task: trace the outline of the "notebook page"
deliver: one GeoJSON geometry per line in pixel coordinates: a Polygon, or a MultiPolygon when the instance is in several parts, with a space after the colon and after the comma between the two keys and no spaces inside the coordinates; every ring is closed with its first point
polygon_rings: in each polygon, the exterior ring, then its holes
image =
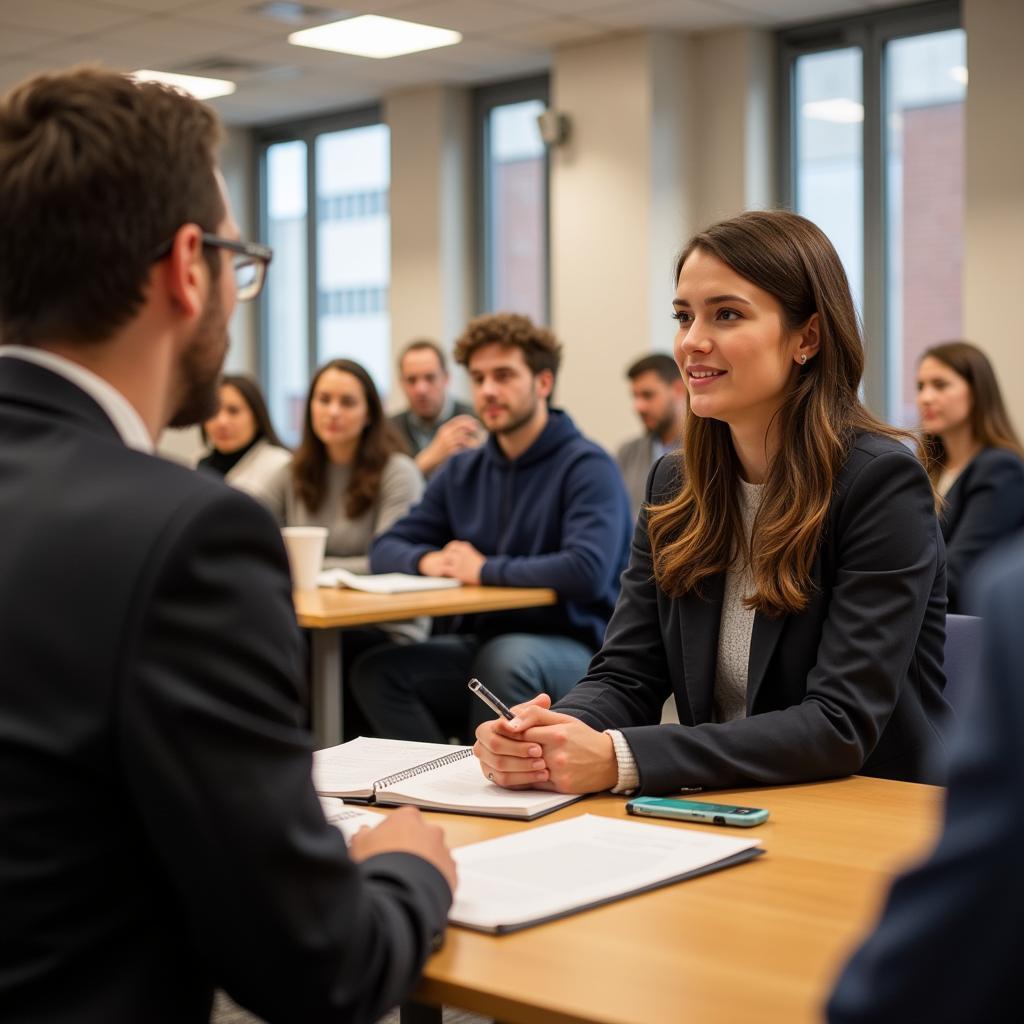
{"type": "Polygon", "coordinates": [[[373,782],[450,753],[458,748],[443,744],[415,742],[360,737],[344,744],[315,751],[313,755],[313,781],[316,790],[319,794],[356,797],[368,797],[373,794],[373,782]]]}
{"type": "Polygon", "coordinates": [[[341,799],[328,797],[321,797],[320,802],[328,822],[340,830],[348,843],[362,827],[375,827],[386,819],[386,815],[380,813],[346,805],[341,799]]]}
{"type": "Polygon", "coordinates": [[[458,889],[448,919],[453,923],[488,929],[519,924],[552,916],[638,890],[715,863],[759,845],[759,839],[736,838],[672,826],[655,825],[582,814],[568,820],[457,848],[452,852],[458,867],[458,889]]]}
{"type": "Polygon", "coordinates": [[[430,577],[400,573],[372,574],[362,575],[339,568],[324,570],[317,576],[317,585],[321,587],[335,587],[342,586],[369,593],[388,594],[457,588],[462,584],[456,579],[441,577],[430,577]]]}
{"type": "Polygon", "coordinates": [[[377,793],[378,801],[400,800],[423,808],[441,808],[513,817],[528,817],[569,803],[579,798],[574,796],[538,790],[508,790],[490,783],[481,773],[479,761],[474,757],[467,758],[403,781],[377,793]]]}

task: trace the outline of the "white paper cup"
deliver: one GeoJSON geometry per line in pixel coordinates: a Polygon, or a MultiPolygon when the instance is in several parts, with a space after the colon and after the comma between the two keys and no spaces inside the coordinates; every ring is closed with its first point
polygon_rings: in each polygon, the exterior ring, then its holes
{"type": "Polygon", "coordinates": [[[318,575],[322,567],[328,530],[323,527],[284,527],[281,531],[286,548],[292,575],[293,587],[298,590],[311,590],[316,588],[318,575]]]}

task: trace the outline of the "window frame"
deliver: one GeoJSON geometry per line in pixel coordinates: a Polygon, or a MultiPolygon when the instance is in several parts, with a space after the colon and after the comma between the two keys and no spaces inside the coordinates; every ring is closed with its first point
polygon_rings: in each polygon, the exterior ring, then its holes
{"type": "MultiPolygon", "coordinates": [[[[302,141],[306,147],[306,241],[307,297],[306,353],[309,376],[319,364],[318,339],[318,326],[321,309],[318,285],[318,219],[316,152],[316,140],[319,135],[386,123],[380,103],[355,109],[261,126],[253,130],[257,167],[258,221],[260,239],[269,237],[267,190],[267,154],[270,147],[283,142],[302,141]]],[[[257,319],[259,379],[265,384],[269,378],[269,340],[267,336],[269,290],[265,286],[260,297],[257,319]]]]}
{"type": "Polygon", "coordinates": [[[884,56],[889,41],[963,27],[959,0],[933,0],[913,6],[882,10],[782,29],[778,34],[780,154],[777,192],[786,208],[796,209],[796,150],[795,67],[798,57],[853,46],[861,48],[864,119],[862,123],[863,273],[863,325],[866,363],[863,384],[865,403],[882,418],[888,419],[894,353],[888,337],[887,252],[886,127],[884,121],[884,104],[888,86],[884,56]]]}
{"type": "MultiPolygon", "coordinates": [[[[475,313],[479,314],[494,311],[492,269],[490,256],[492,239],[489,213],[491,209],[494,187],[488,162],[490,114],[496,107],[533,100],[542,101],[546,109],[550,104],[550,75],[541,75],[480,86],[473,90],[474,161],[473,174],[475,189],[474,214],[475,218],[474,245],[475,265],[478,269],[474,290],[475,313]]],[[[549,324],[551,315],[551,265],[550,218],[551,163],[549,146],[544,145],[543,238],[545,269],[543,288],[544,322],[549,324]]]]}

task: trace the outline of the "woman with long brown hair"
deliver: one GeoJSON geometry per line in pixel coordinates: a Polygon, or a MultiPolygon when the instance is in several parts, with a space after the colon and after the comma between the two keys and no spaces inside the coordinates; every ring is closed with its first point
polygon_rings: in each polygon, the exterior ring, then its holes
{"type": "Polygon", "coordinates": [[[927,468],[933,484],[945,500],[939,516],[946,547],[948,611],[960,611],[962,603],[962,585],[966,573],[975,560],[999,541],[1024,528],[1024,450],[1007,413],[993,368],[983,351],[966,341],[952,341],[929,348],[923,355],[918,368],[918,402],[927,468]]]}
{"type": "Polygon", "coordinates": [[[618,605],[587,677],[552,709],[545,694],[516,709],[515,720],[486,723],[478,729],[476,751],[485,775],[503,786],[534,785],[570,792],[614,791],[662,794],[689,787],[776,785],[858,773],[919,781],[937,777],[934,757],[949,709],[942,697],[945,593],[933,491],[926,474],[899,434],[874,418],[858,400],[864,353],[848,282],[835,250],[817,226],[793,213],[749,212],[696,234],[676,263],[675,354],[691,395],[682,456],[665,456],[652,471],[618,605]],[[663,703],[673,696],[680,724],[660,724],[663,703]]]}
{"type": "Polygon", "coordinates": [[[401,444],[384,415],[382,403],[373,380],[361,365],[349,359],[335,359],[321,366],[314,375],[307,396],[302,437],[291,464],[278,473],[267,490],[270,507],[281,526],[320,526],[328,528],[325,567],[367,573],[370,541],[408,511],[422,497],[423,479],[411,458],[401,450],[401,444]]]}

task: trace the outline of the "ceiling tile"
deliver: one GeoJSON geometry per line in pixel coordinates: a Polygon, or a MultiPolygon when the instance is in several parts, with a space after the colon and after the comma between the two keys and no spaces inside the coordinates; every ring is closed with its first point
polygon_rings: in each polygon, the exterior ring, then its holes
{"type": "Polygon", "coordinates": [[[593,23],[619,29],[668,29],[688,31],[703,31],[752,23],[751,15],[725,5],[712,3],[705,0],[638,0],[638,2],[619,4],[611,8],[589,12],[586,19],[593,23]]]}
{"type": "Polygon", "coordinates": [[[77,3],[70,0],[34,0],[30,3],[12,2],[5,0],[0,11],[0,21],[14,27],[47,31],[52,31],[54,26],[60,26],[61,31],[68,34],[104,31],[139,20],[140,14],[124,8],[114,8],[81,0],[77,3]]]}
{"type": "Polygon", "coordinates": [[[467,33],[486,32],[537,20],[537,12],[508,3],[491,0],[417,0],[388,12],[390,16],[406,20],[467,33]]]}
{"type": "Polygon", "coordinates": [[[596,24],[576,18],[549,18],[504,30],[500,34],[500,38],[523,46],[548,48],[563,44],[578,42],[606,35],[611,31],[608,26],[596,24]]]}
{"type": "Polygon", "coordinates": [[[46,32],[30,29],[22,29],[0,24],[0,56],[19,56],[31,53],[61,41],[63,37],[53,32],[46,32]]]}

